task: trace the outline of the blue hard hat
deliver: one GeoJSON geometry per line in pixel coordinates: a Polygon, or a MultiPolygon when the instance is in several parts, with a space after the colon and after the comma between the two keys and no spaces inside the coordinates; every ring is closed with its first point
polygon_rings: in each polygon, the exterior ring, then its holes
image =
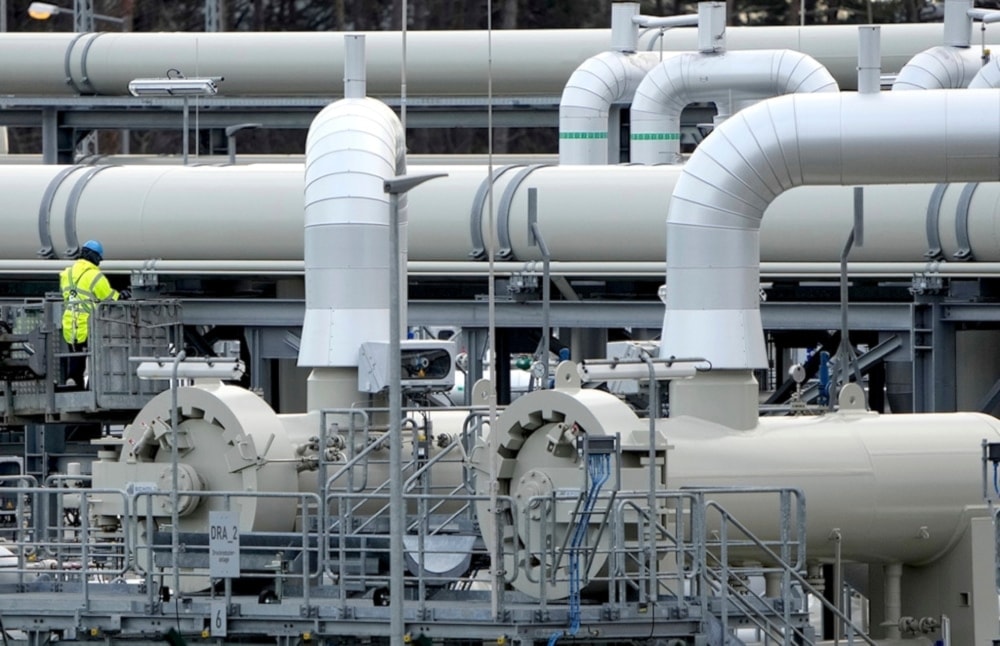
{"type": "Polygon", "coordinates": [[[89,240],[83,244],[83,249],[88,249],[94,252],[103,259],[104,253],[103,245],[99,241],[95,240],[89,240]]]}

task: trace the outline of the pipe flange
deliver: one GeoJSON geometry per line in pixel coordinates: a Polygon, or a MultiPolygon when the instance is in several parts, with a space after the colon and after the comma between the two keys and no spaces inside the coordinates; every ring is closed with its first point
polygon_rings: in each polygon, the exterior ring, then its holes
{"type": "MultiPolygon", "coordinates": [[[[477,447],[472,462],[476,470],[477,516],[484,536],[501,536],[502,557],[494,559],[501,565],[506,583],[526,594],[539,597],[544,585],[544,597],[559,600],[569,595],[569,557],[556,553],[568,543],[568,534],[575,526],[574,509],[579,509],[579,496],[586,491],[585,474],[576,451],[549,451],[550,435],[557,427],[572,428],[592,436],[601,436],[641,427],[641,423],[629,407],[613,395],[601,391],[579,388],[578,379],[571,387],[537,391],[519,397],[498,418],[494,432],[499,433],[495,469],[499,497],[498,509],[491,508],[489,442],[477,447]],[[544,496],[550,496],[551,504],[544,504],[544,496]]],[[[589,582],[602,571],[608,560],[610,532],[599,532],[594,521],[605,516],[598,502],[583,546],[590,547],[597,541],[597,550],[588,552],[590,567],[580,578],[589,582]]]]}
{"type": "MultiPolygon", "coordinates": [[[[177,470],[177,513],[179,517],[183,517],[194,511],[199,505],[201,497],[180,492],[199,492],[204,490],[204,483],[195,468],[187,464],[179,463],[177,470]]],[[[173,470],[171,466],[165,466],[161,472],[158,481],[158,486],[161,491],[173,491],[173,470]]],[[[165,495],[158,497],[158,504],[162,514],[172,514],[173,505],[172,496],[165,495]]]]}
{"type": "MultiPolygon", "coordinates": [[[[293,493],[298,491],[298,480],[294,462],[294,451],[281,420],[260,397],[240,387],[216,384],[177,388],[179,478],[183,473],[188,482],[181,484],[181,490],[194,492],[204,487],[216,491],[241,491],[252,495],[226,500],[224,496],[181,496],[192,500],[179,501],[180,531],[205,532],[211,511],[238,510],[240,531],[287,531],[293,526],[297,507],[286,498],[253,495],[275,492],[293,493]]],[[[155,439],[138,452],[122,451],[119,460],[125,463],[139,463],[135,468],[148,475],[148,480],[160,480],[161,491],[171,489],[171,435],[170,428],[172,397],[169,390],[156,396],[143,408],[123,433],[124,446],[138,446],[151,429],[155,439]]],[[[157,520],[162,522],[171,515],[168,499],[164,506],[154,505],[157,520]]]]}
{"type": "Polygon", "coordinates": [[[540,508],[542,504],[542,498],[551,496],[555,488],[550,477],[540,470],[530,470],[519,478],[513,496],[521,507],[531,509],[531,520],[541,520],[540,508]]]}

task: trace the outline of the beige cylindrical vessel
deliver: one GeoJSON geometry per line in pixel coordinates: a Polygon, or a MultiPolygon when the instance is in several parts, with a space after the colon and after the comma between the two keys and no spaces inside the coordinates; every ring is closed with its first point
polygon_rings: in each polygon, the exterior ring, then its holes
{"type": "MultiPolygon", "coordinates": [[[[981,441],[1000,442],[1000,420],[977,413],[881,415],[857,409],[820,416],[763,418],[753,430],[739,431],[689,416],[656,420],[663,444],[669,444],[665,488],[675,490],[685,487],[779,487],[799,489],[805,496],[808,558],[828,561],[834,557],[833,531],[840,532],[842,558],[869,563],[899,562],[913,566],[933,562],[951,549],[967,526],[970,516],[987,514],[982,492],[981,441]]],[[[499,418],[496,428],[501,437],[511,492],[519,486],[517,473],[528,468],[553,474],[581,469],[575,451],[560,455],[547,450],[553,429],[561,425],[592,435],[621,434],[622,450],[629,456],[644,455],[649,436],[636,432],[648,426],[611,394],[590,390],[559,389],[525,394],[499,418]]],[[[718,498],[737,519],[765,540],[777,540],[779,514],[775,496],[719,494],[718,498]]],[[[622,489],[647,491],[640,477],[622,489]]]]}
{"type": "MultiPolygon", "coordinates": [[[[757,429],[740,433],[690,418],[663,420],[660,426],[674,448],[669,452],[667,487],[764,486],[796,487],[805,493],[809,559],[832,559],[835,543],[829,539],[835,529],[840,531],[842,555],[844,559],[872,563],[900,562],[915,565],[932,562],[950,549],[964,530],[970,516],[986,514],[981,485],[981,440],[1000,441],[1000,422],[992,417],[974,413],[883,415],[865,412],[849,412],[813,417],[762,418],[757,429]]],[[[732,498],[735,516],[763,535],[773,532],[776,510],[772,496],[769,507],[753,508],[753,498],[732,498]]]]}

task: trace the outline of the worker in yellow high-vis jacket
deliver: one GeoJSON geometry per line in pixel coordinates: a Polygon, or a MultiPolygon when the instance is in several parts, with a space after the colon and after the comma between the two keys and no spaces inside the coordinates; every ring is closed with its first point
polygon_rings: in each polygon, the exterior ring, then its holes
{"type": "MultiPolygon", "coordinates": [[[[62,322],[63,337],[73,353],[81,353],[86,352],[89,332],[88,321],[98,302],[128,298],[129,294],[127,290],[120,292],[112,288],[106,276],[100,271],[99,267],[104,255],[103,245],[97,240],[88,240],[82,247],[79,259],[60,273],[60,289],[64,303],[62,322]]],[[[83,388],[86,365],[86,356],[75,356],[68,358],[66,370],[67,386],[83,388]]]]}

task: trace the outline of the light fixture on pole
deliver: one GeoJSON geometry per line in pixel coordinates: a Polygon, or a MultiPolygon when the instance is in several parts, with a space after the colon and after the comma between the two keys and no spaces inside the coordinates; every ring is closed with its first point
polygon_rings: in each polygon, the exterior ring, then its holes
{"type": "Polygon", "coordinates": [[[240,131],[255,129],[263,127],[262,123],[242,123],[226,127],[225,132],[227,139],[227,148],[229,164],[236,164],[236,136],[240,131]]]}
{"type": "Polygon", "coordinates": [[[204,77],[190,78],[184,77],[178,70],[169,70],[166,78],[140,78],[132,80],[128,85],[129,93],[137,97],[181,97],[183,101],[183,163],[187,166],[189,150],[189,97],[204,97],[216,95],[218,91],[218,83],[222,81],[224,77],[204,77]]]}
{"type": "Polygon", "coordinates": [[[76,10],[62,7],[54,4],[43,2],[32,2],[28,8],[28,16],[37,20],[47,20],[56,15],[63,14],[74,15],[75,31],[93,31],[93,20],[100,20],[119,25],[125,25],[125,18],[91,12],[78,14],[76,10]]]}
{"type": "MultiPolygon", "coordinates": [[[[390,479],[390,558],[392,563],[402,563],[404,556],[403,536],[406,525],[406,510],[403,503],[402,466],[402,435],[401,424],[402,408],[401,331],[403,323],[401,315],[402,301],[399,214],[399,197],[423,182],[448,175],[444,173],[398,176],[384,180],[384,190],[390,197],[389,255],[390,311],[389,364],[389,426],[390,440],[389,473],[394,475],[390,479]]],[[[405,584],[403,567],[392,567],[390,575],[390,633],[394,639],[402,637],[404,624],[403,605],[405,593],[405,584]]]]}

